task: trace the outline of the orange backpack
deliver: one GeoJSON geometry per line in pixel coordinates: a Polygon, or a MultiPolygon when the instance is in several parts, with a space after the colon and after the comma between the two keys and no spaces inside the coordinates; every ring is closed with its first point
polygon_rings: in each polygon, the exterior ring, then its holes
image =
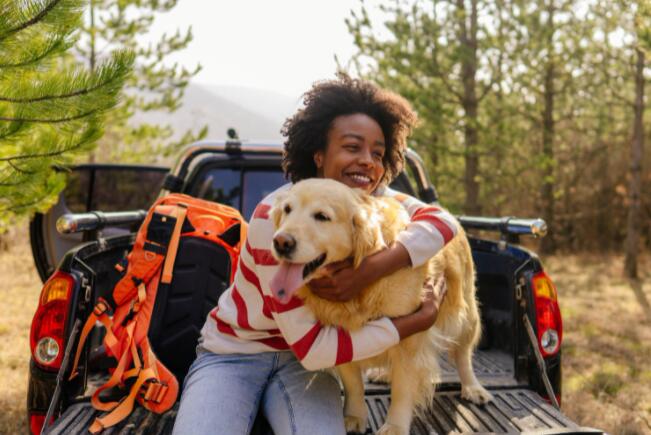
{"type": "Polygon", "coordinates": [[[95,409],[109,412],[95,420],[89,429],[90,433],[96,433],[121,421],[132,412],[136,399],[144,408],[156,413],[163,413],[172,407],[177,398],[179,388],[177,379],[157,358],[151,348],[148,337],[148,331],[159,285],[171,284],[179,242],[182,237],[198,237],[218,244],[225,248],[231,259],[231,269],[230,278],[232,282],[241,246],[246,234],[246,223],[238,211],[230,207],[180,194],[171,194],[158,200],[150,209],[136,236],[135,243],[127,258],[127,267],[116,265],[117,269],[125,273],[115,286],[112,294],[115,304],[113,315],[109,314],[110,304],[105,300],[100,298],[82,329],[70,378],[76,377],[79,359],[86,340],[97,321],[101,322],[107,331],[103,341],[108,354],[116,358],[118,362],[108,381],[94,392],[91,402],[95,409]],[[99,396],[101,392],[116,386],[124,386],[127,382],[131,384],[129,394],[118,402],[102,402],[99,396]]]}

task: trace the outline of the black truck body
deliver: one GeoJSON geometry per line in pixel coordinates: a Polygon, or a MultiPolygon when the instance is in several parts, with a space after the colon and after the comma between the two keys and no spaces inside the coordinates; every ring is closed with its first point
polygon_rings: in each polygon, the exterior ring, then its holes
{"type": "MultiPolygon", "coordinates": [[[[561,350],[542,356],[539,340],[534,277],[545,273],[536,255],[515,244],[519,235],[540,230],[541,221],[459,217],[466,228],[494,229],[501,236],[497,241],[469,237],[477,270],[478,298],[482,317],[483,337],[473,360],[478,379],[494,395],[495,401],[485,406],[477,406],[460,398],[460,384],[455,368],[444,359],[441,363],[443,374],[432,407],[413,421],[411,434],[482,432],[481,433],[536,432],[536,433],[602,433],[590,428],[581,428],[560,412],[553,403],[561,398],[561,350]]],[[[31,222],[31,238],[36,264],[44,280],[52,275],[65,277],[71,285],[66,301],[63,334],[59,342],[59,364],[48,367],[35,358],[34,342],[30,361],[28,419],[33,432],[50,416],[43,432],[52,434],[86,433],[97,412],[90,406],[89,396],[107,374],[107,368],[116,362],[106,357],[101,346],[101,336],[96,330],[89,340],[80,362],[82,376],[66,381],[70,369],[70,350],[75,348],[80,328],[99,296],[108,298],[120,275],[113,266],[127,255],[143,212],[76,215],[60,222],[69,232],[76,225],[84,227],[85,231],[66,236],[67,242],[52,242],[54,220],[69,209],[62,203],[46,215],[39,215],[31,222]],[[74,246],[64,254],[54,270],[53,259],[56,259],[54,246],[74,246]]],[[[280,169],[281,149],[280,145],[255,145],[236,143],[198,143],[185,150],[177,164],[165,177],[161,193],[176,191],[238,207],[247,219],[260,198],[285,182],[280,169]]],[[[206,246],[179,246],[180,266],[175,266],[175,277],[168,294],[158,294],[149,335],[156,354],[176,374],[181,384],[194,355],[196,340],[208,312],[228,285],[230,264],[219,264],[224,258],[206,246]],[[188,275],[177,279],[176,267],[193,264],[188,275]],[[187,285],[201,281],[204,285],[187,285]]],[[[163,415],[154,415],[137,406],[129,418],[104,433],[171,433],[178,405],[163,415]]],[[[411,151],[407,155],[407,170],[396,179],[392,187],[430,202],[437,200],[435,191],[428,180],[419,157],[411,151]]],[[[369,411],[369,434],[382,426],[389,405],[389,385],[366,383],[366,399],[369,411]]],[[[263,417],[258,418],[252,434],[266,434],[271,432],[263,417]]],[[[165,169],[154,168],[147,175],[150,184],[162,179],[165,169]]],[[[79,175],[92,180],[97,167],[78,168],[79,175]]],[[[90,192],[82,209],[72,211],[86,212],[96,208],[90,192]]],[[[143,181],[138,190],[148,189],[151,201],[157,190],[143,181]]],[[[113,189],[115,196],[124,194],[121,189],[113,189]]]]}

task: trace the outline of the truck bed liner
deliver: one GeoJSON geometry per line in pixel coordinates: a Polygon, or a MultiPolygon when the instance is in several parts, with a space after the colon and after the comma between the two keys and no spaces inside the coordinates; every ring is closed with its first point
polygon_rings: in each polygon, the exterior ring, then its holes
{"type": "MultiPolygon", "coordinates": [[[[485,406],[478,406],[461,399],[459,391],[438,393],[431,408],[412,422],[411,435],[423,435],[435,433],[466,433],[470,432],[491,433],[519,433],[523,432],[548,433],[571,433],[578,432],[591,433],[589,429],[582,429],[540,398],[535,392],[527,389],[490,389],[496,401],[485,406]]],[[[138,406],[129,418],[114,427],[104,431],[103,435],[152,434],[170,434],[178,407],[177,403],[173,409],[162,415],[155,415],[138,406]]],[[[70,406],[48,431],[48,435],[87,434],[87,428],[99,413],[85,401],[70,406]]],[[[369,413],[369,427],[366,433],[374,433],[383,424],[390,401],[388,391],[382,393],[370,393],[365,397],[369,413]]]]}
{"type": "MultiPolygon", "coordinates": [[[[493,350],[476,351],[474,358],[474,368],[480,382],[490,390],[496,401],[485,406],[477,406],[460,398],[457,370],[443,357],[441,361],[442,381],[432,407],[412,422],[411,435],[420,435],[438,433],[460,433],[477,432],[508,433],[531,432],[544,433],[585,432],[542,399],[532,390],[517,385],[513,375],[512,357],[504,352],[493,350]]],[[[179,404],[163,415],[155,415],[137,406],[131,416],[115,427],[107,430],[102,434],[170,434],[179,404]]],[[[70,406],[54,424],[47,433],[52,435],[87,434],[87,428],[100,413],[93,408],[87,400],[70,406]]],[[[383,424],[390,402],[390,392],[387,384],[368,382],[366,386],[366,401],[369,412],[369,427],[366,433],[374,433],[383,424]]]]}

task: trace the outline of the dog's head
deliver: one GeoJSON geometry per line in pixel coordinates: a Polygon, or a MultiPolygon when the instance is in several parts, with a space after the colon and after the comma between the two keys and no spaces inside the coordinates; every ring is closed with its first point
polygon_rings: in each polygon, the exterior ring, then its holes
{"type": "Polygon", "coordinates": [[[273,256],[280,262],[280,268],[270,284],[274,297],[282,302],[287,302],[304,283],[318,275],[321,268],[327,264],[353,257],[354,266],[357,267],[365,256],[381,248],[384,244],[382,237],[379,214],[373,209],[373,203],[366,193],[352,189],[341,183],[330,179],[308,179],[295,184],[292,188],[278,196],[271,212],[275,230],[272,249],[273,256]]]}

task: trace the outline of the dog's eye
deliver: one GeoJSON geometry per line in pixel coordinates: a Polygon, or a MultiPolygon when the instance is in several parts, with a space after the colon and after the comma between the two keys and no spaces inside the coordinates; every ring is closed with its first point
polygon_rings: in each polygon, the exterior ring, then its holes
{"type": "Polygon", "coordinates": [[[330,219],[328,216],[321,212],[318,212],[314,214],[314,218],[318,221],[330,221],[330,219]]]}
{"type": "Polygon", "coordinates": [[[284,209],[284,213],[288,214],[291,213],[292,210],[290,206],[289,205],[285,205],[284,209]]]}

